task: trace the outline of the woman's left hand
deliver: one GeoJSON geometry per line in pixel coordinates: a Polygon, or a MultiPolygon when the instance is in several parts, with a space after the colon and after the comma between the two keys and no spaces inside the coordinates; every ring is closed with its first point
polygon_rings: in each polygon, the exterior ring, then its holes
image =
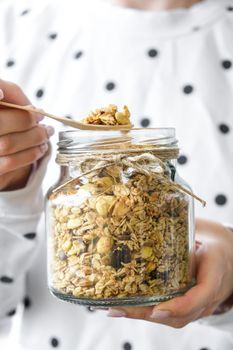
{"type": "Polygon", "coordinates": [[[159,323],[176,328],[180,328],[197,319],[213,314],[233,293],[233,233],[232,231],[217,223],[204,220],[198,220],[196,224],[196,236],[197,242],[195,255],[196,259],[196,285],[188,291],[182,296],[170,300],[155,306],[141,307],[127,307],[113,308],[108,311],[108,316],[115,317],[125,317],[135,319],[141,319],[152,322],[159,323]]]}

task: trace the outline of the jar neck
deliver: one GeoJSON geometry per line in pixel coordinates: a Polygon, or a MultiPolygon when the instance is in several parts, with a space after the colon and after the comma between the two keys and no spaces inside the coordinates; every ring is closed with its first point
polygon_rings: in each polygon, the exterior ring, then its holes
{"type": "Polygon", "coordinates": [[[154,149],[177,149],[177,141],[175,137],[175,129],[171,128],[162,128],[158,129],[154,128],[143,128],[139,129],[132,129],[126,132],[116,131],[91,131],[91,137],[90,132],[84,131],[70,131],[60,132],[59,135],[58,152],[61,154],[69,154],[98,153],[105,153],[133,151],[137,151],[143,147],[148,150],[149,148],[154,149]]]}
{"type": "Polygon", "coordinates": [[[137,169],[141,172],[146,174],[146,169],[154,171],[161,169],[169,173],[171,167],[175,168],[175,160],[178,156],[179,152],[177,141],[175,137],[175,130],[171,128],[162,128],[160,129],[132,129],[126,132],[114,131],[92,132],[90,137],[90,133],[73,131],[63,132],[59,134],[59,138],[57,159],[57,163],[62,166],[62,174],[73,177],[73,173],[85,174],[87,170],[100,168],[118,164],[124,168],[131,167],[137,169]]]}

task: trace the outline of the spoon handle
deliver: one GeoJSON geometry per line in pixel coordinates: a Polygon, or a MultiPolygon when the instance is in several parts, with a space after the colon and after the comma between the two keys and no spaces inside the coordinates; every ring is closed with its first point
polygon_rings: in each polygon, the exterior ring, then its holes
{"type": "Polygon", "coordinates": [[[64,118],[66,121],[66,118],[58,117],[46,112],[41,109],[35,108],[31,106],[27,106],[29,105],[23,106],[14,104],[6,102],[0,101],[0,105],[16,109],[23,110],[30,112],[33,112],[41,114],[45,116],[47,116],[56,120],[64,122],[63,121],[64,118]]]}

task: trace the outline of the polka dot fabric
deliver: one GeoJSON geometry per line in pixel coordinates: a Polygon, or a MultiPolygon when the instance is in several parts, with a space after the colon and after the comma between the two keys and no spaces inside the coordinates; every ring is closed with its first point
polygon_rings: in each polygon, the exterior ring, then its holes
{"type": "Polygon", "coordinates": [[[36,92],[36,97],[38,98],[42,98],[44,94],[44,90],[42,89],[38,89],[36,92]]]}
{"type": "MultiPolygon", "coordinates": [[[[233,93],[233,48],[231,44],[233,28],[233,0],[214,0],[202,1],[190,10],[160,14],[153,12],[135,10],[113,6],[103,1],[58,0],[32,1],[23,0],[22,2],[12,1],[13,6],[0,4],[0,66],[1,78],[18,83],[29,97],[32,104],[58,115],[81,119],[93,109],[112,103],[122,106],[127,103],[132,113],[132,119],[135,126],[144,128],[175,127],[181,150],[177,163],[177,171],[191,186],[194,192],[206,200],[208,204],[204,210],[197,202],[195,209],[197,216],[231,224],[233,208],[232,163],[233,156],[232,141],[233,113],[232,99],[233,93]],[[11,27],[8,19],[11,12],[11,27]]],[[[232,336],[233,315],[224,321],[209,321],[205,324],[193,323],[184,329],[177,330],[147,322],[107,318],[105,310],[94,310],[58,301],[47,290],[45,229],[43,216],[39,222],[40,214],[43,210],[43,197],[40,189],[44,174],[43,193],[56,182],[59,170],[55,163],[56,141],[54,137],[53,151],[51,160],[46,159],[32,175],[26,188],[20,193],[1,193],[0,200],[1,243],[0,248],[0,320],[4,318],[10,321],[17,317],[19,304],[24,305],[20,332],[20,344],[24,350],[50,350],[54,348],[65,350],[165,350],[228,350],[233,347],[227,332],[232,336]],[[10,212],[11,220],[7,219],[10,212]]],[[[45,119],[42,123],[54,125],[58,132],[66,128],[56,122],[45,119]]]]}
{"type": "Polygon", "coordinates": [[[179,165],[183,165],[187,163],[188,159],[187,160],[187,156],[183,155],[180,155],[178,159],[178,163],[179,165]]]}
{"type": "Polygon", "coordinates": [[[128,342],[127,342],[123,344],[123,350],[133,350],[133,349],[132,345],[128,342]]]}
{"type": "Polygon", "coordinates": [[[6,64],[7,67],[9,68],[14,66],[15,65],[15,61],[13,60],[8,60],[6,64]]]}
{"type": "Polygon", "coordinates": [[[1,276],[0,278],[0,282],[5,283],[9,284],[7,283],[13,283],[14,280],[12,280],[14,279],[8,276],[1,276]]]}
{"type": "Polygon", "coordinates": [[[111,91],[115,89],[116,85],[114,82],[108,82],[106,85],[106,89],[107,91],[111,91]]]}
{"type": "Polygon", "coordinates": [[[150,49],[148,52],[148,56],[151,58],[153,58],[157,56],[158,55],[158,51],[155,49],[150,49]]]}

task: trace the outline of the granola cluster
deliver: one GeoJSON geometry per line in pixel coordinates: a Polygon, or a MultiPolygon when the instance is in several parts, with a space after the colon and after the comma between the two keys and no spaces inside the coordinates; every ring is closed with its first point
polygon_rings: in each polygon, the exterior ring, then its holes
{"type": "Polygon", "coordinates": [[[50,282],[53,289],[58,292],[77,298],[105,299],[114,298],[123,298],[145,296],[164,296],[186,288],[190,283],[190,260],[189,243],[188,200],[187,195],[169,186],[167,182],[148,175],[142,174],[131,168],[125,166],[113,165],[93,172],[51,194],[49,200],[50,212],[49,216],[50,244],[50,282]]]}
{"type": "Polygon", "coordinates": [[[123,111],[119,111],[117,106],[115,105],[110,104],[109,106],[105,108],[97,109],[93,112],[90,113],[86,118],[81,121],[86,124],[105,125],[126,125],[130,124],[130,114],[129,110],[127,106],[123,106],[123,111]]]}

